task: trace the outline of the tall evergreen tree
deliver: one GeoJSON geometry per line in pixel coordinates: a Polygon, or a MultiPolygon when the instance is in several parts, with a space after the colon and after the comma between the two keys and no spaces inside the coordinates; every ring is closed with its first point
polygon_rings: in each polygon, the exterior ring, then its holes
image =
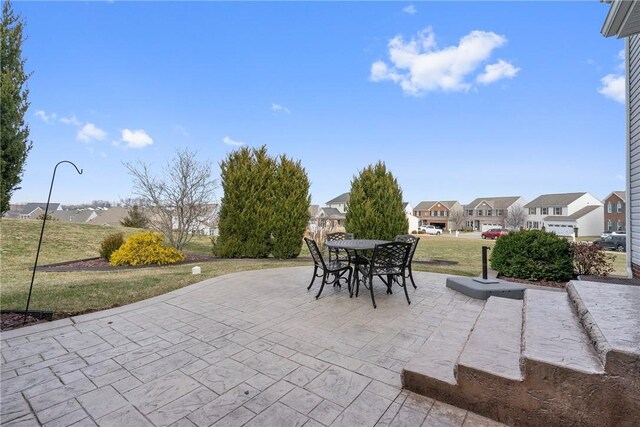
{"type": "Polygon", "coordinates": [[[302,240],[309,218],[310,195],[309,190],[310,184],[305,170],[299,161],[295,162],[283,155],[279,159],[274,181],[274,196],[276,200],[272,217],[272,253],[274,257],[284,259],[297,257],[300,253],[302,246],[302,240]]]}
{"type": "Polygon", "coordinates": [[[382,161],[375,165],[370,165],[361,171],[359,175],[352,180],[350,195],[345,223],[346,230],[359,238],[393,240],[397,234],[406,234],[408,230],[408,222],[403,208],[402,191],[397,181],[382,161]]]}
{"type": "Polygon", "coordinates": [[[25,61],[22,57],[23,30],[24,22],[19,16],[15,15],[9,1],[3,3],[1,30],[2,43],[0,57],[1,80],[0,121],[0,216],[9,210],[10,199],[14,191],[19,188],[26,159],[32,145],[29,139],[29,127],[25,122],[24,117],[29,106],[28,97],[29,92],[26,83],[30,75],[24,71],[25,61]]]}
{"type": "Polygon", "coordinates": [[[224,194],[221,203],[218,225],[219,234],[214,244],[214,253],[218,256],[226,258],[239,257],[261,258],[269,255],[270,247],[272,216],[274,202],[273,185],[273,179],[276,167],[275,161],[267,155],[266,146],[259,149],[251,149],[244,147],[229,154],[227,158],[221,162],[221,182],[224,194]]]}

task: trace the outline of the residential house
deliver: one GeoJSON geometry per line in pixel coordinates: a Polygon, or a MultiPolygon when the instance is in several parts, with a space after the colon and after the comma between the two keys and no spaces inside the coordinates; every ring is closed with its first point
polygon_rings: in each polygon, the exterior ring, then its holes
{"type": "Polygon", "coordinates": [[[521,196],[507,196],[505,197],[481,197],[476,199],[464,206],[464,210],[466,218],[465,223],[465,227],[484,232],[492,228],[500,228],[505,227],[505,221],[509,211],[512,207],[523,206],[526,202],[521,196]]]}
{"type": "Polygon", "coordinates": [[[89,223],[108,226],[120,226],[122,221],[128,214],[128,208],[124,207],[113,207],[107,210],[97,211],[97,217],[91,219],[89,223]]]}
{"type": "Polygon", "coordinates": [[[457,201],[422,201],[413,209],[413,213],[419,220],[419,225],[433,225],[444,230],[451,230],[456,228],[454,224],[449,219],[453,211],[462,211],[463,209],[462,205],[457,201]]]}
{"type": "Polygon", "coordinates": [[[347,206],[350,197],[350,193],[346,192],[327,202],[326,203],[327,207],[336,209],[343,214],[347,212],[347,206]]]}
{"type": "MultiPolygon", "coordinates": [[[[27,203],[22,210],[19,216],[20,219],[36,219],[45,212],[46,207],[47,203],[27,203]]],[[[48,209],[48,213],[50,216],[53,212],[62,210],[62,206],[58,203],[50,203],[48,209]]]]}
{"type": "Polygon", "coordinates": [[[621,232],[626,231],[626,191],[614,191],[605,198],[603,202],[605,207],[604,212],[604,231],[616,231],[621,232]]]}
{"type": "Polygon", "coordinates": [[[315,217],[316,219],[316,223],[318,228],[326,230],[329,232],[338,231],[343,231],[345,223],[346,215],[338,209],[333,207],[323,207],[318,209],[315,217]],[[342,230],[337,229],[342,227],[342,230]]]}
{"type": "Polygon", "coordinates": [[[418,217],[414,215],[413,209],[410,204],[411,203],[405,202],[403,204],[403,208],[408,221],[408,230],[410,234],[414,231],[418,232],[417,231],[418,228],[420,224],[419,223],[419,219],[418,217]]]}
{"type": "MultiPolygon", "coordinates": [[[[640,4],[636,1],[627,1],[613,0],[611,4],[609,11],[601,31],[605,37],[625,38],[625,65],[626,85],[625,89],[626,135],[626,185],[627,205],[632,206],[640,202],[640,154],[640,108],[637,108],[640,104],[640,71],[640,4]]],[[[630,208],[625,211],[626,216],[625,220],[627,237],[627,272],[630,277],[640,277],[640,209],[635,212],[630,208]]]]}
{"type": "MultiPolygon", "coordinates": [[[[350,192],[346,192],[325,203],[326,207],[318,209],[315,218],[316,227],[323,228],[329,227],[335,231],[341,231],[336,229],[338,226],[342,230],[344,227],[350,196],[350,192]]],[[[417,229],[418,225],[417,219],[414,217],[413,212],[410,206],[407,202],[403,202],[403,208],[407,217],[408,223],[408,233],[417,229]]]]}
{"type": "Polygon", "coordinates": [[[577,193],[544,194],[523,206],[527,211],[526,229],[541,229],[561,235],[568,236],[573,235],[574,228],[578,227],[578,233],[583,236],[596,236],[602,232],[603,216],[603,203],[589,193],[581,192],[577,193]]]}
{"type": "Polygon", "coordinates": [[[93,209],[83,209],[81,210],[62,210],[56,211],[51,214],[52,219],[57,220],[63,222],[87,223],[98,216],[97,211],[93,209]]]}

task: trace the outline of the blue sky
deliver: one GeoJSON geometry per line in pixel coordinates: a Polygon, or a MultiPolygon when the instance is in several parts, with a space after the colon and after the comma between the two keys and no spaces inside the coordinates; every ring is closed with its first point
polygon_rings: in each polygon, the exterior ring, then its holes
{"type": "Polygon", "coordinates": [[[72,160],[85,171],[80,177],[67,165],[59,168],[52,201],[79,203],[98,199],[115,201],[132,196],[131,180],[122,163],[141,159],[159,169],[180,148],[189,147],[214,164],[214,176],[219,174],[218,163],[240,143],[250,146],[266,145],[272,155],[284,153],[302,162],[310,178],[313,203],[321,204],[349,189],[352,177],[369,164],[383,159],[402,185],[405,200],[415,205],[422,200],[458,200],[464,204],[479,196],[520,195],[529,200],[546,193],[588,191],[600,198],[625,187],[625,142],[623,41],[603,38],[599,31],[610,6],[596,2],[380,2],[192,3],[116,2],[14,3],[14,8],[27,22],[24,55],[33,74],[29,81],[31,107],[27,114],[33,145],[25,170],[22,188],[15,193],[12,202],[45,201],[54,164],[61,159],[72,160]]]}

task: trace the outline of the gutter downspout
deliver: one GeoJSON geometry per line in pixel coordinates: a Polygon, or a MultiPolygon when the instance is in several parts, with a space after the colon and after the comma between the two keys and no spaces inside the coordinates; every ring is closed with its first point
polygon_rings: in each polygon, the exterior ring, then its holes
{"type": "Polygon", "coordinates": [[[631,243],[634,237],[634,231],[631,225],[631,200],[632,196],[631,191],[631,166],[630,115],[630,37],[625,37],[625,73],[626,75],[625,84],[626,129],[626,186],[625,209],[625,230],[628,235],[626,242],[626,266],[628,278],[633,278],[632,261],[633,256],[631,243]]]}

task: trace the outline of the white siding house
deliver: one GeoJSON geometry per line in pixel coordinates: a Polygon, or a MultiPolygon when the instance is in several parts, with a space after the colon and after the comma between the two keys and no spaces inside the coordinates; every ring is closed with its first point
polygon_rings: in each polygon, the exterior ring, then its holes
{"type": "Polygon", "coordinates": [[[625,45],[626,89],[625,87],[627,139],[626,143],[627,151],[626,178],[627,208],[626,213],[627,235],[627,272],[630,277],[640,277],[640,89],[640,4],[636,1],[627,1],[613,0],[601,32],[606,37],[626,38],[625,45]]]}
{"type": "Polygon", "coordinates": [[[601,201],[589,193],[582,192],[578,193],[546,194],[538,197],[524,206],[527,212],[526,229],[540,229],[544,227],[546,231],[565,236],[573,235],[576,226],[580,236],[597,236],[603,231],[602,227],[604,215],[604,208],[601,201]]]}
{"type": "Polygon", "coordinates": [[[407,202],[403,203],[404,210],[408,221],[408,233],[410,233],[417,230],[419,226],[419,221],[420,221],[418,217],[414,215],[412,206],[407,202]]]}

